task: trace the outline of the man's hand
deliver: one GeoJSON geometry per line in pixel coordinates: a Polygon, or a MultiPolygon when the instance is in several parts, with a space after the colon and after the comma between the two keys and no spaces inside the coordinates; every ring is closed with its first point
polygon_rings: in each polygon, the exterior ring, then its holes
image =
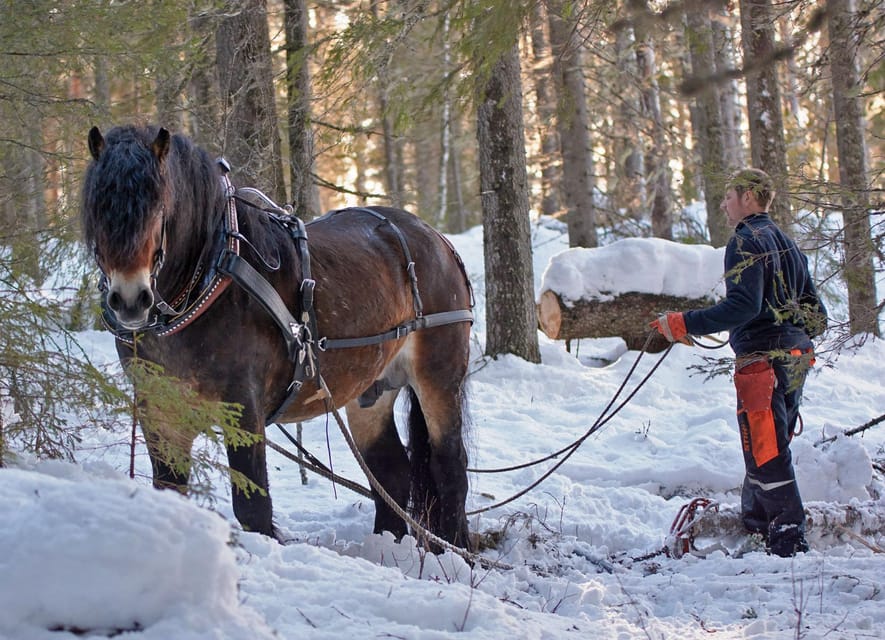
{"type": "Polygon", "coordinates": [[[670,342],[680,342],[684,344],[690,345],[691,341],[687,334],[683,313],[677,312],[671,312],[660,316],[648,326],[655,329],[670,342]]]}

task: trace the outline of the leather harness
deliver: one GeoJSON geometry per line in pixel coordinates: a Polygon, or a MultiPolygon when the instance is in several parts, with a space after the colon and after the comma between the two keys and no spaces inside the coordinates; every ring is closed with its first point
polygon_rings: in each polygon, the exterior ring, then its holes
{"type": "MultiPolygon", "coordinates": [[[[404,235],[394,223],[372,208],[358,207],[336,210],[325,214],[324,218],[346,211],[362,211],[389,225],[397,238],[406,262],[405,267],[410,279],[415,317],[379,334],[352,338],[336,338],[318,337],[314,299],[315,282],[312,278],[307,232],[303,221],[278,205],[260,191],[250,188],[234,189],[227,175],[231,169],[224,159],[219,159],[227,203],[219,236],[214,243],[220,250],[209,271],[201,278],[201,267],[197,267],[189,285],[168,304],[160,297],[156,287],[156,273],[152,273],[152,285],[155,301],[150,323],[138,332],[150,332],[159,337],[171,335],[184,329],[206,311],[231,283],[235,282],[260,304],[279,328],[286,344],[289,358],[294,364],[293,376],[282,404],[266,419],[266,425],[276,422],[292,404],[306,380],[313,379],[321,389],[316,351],[369,346],[404,337],[418,330],[474,320],[471,288],[471,309],[454,310],[424,315],[412,258],[404,235]],[[295,318],[277,292],[259,272],[240,255],[241,241],[249,242],[238,230],[236,203],[237,199],[260,209],[287,231],[294,242],[301,262],[302,280],[299,291],[299,318],[295,318]],[[189,297],[198,287],[201,293],[191,302],[189,297]],[[177,311],[174,305],[184,305],[183,310],[177,311]]],[[[101,296],[102,318],[105,325],[121,342],[134,346],[137,333],[122,327],[107,304],[107,296],[101,296]]],[[[366,392],[370,404],[383,388],[383,381],[376,381],[366,392]]],[[[99,287],[104,293],[108,286],[107,276],[103,272],[99,287]]],[[[439,234],[455,255],[463,272],[463,264],[449,241],[439,234]]]]}

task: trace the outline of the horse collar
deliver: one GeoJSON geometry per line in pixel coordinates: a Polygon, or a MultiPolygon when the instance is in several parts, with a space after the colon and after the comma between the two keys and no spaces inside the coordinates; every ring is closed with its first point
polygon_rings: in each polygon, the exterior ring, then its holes
{"type": "MultiPolygon", "coordinates": [[[[128,344],[134,344],[136,334],[149,332],[159,337],[169,336],[183,330],[207,310],[232,282],[232,278],[218,269],[222,259],[231,254],[239,255],[240,247],[236,205],[234,196],[235,190],[228,177],[229,167],[224,159],[220,159],[221,180],[226,199],[226,205],[220,232],[224,242],[218,255],[210,258],[208,273],[202,278],[203,267],[198,265],[189,283],[169,304],[159,294],[156,285],[157,278],[165,260],[166,236],[166,215],[163,211],[161,246],[155,254],[151,274],[151,283],[155,300],[150,324],[139,331],[130,331],[121,327],[112,311],[108,308],[106,298],[102,297],[101,303],[103,323],[119,340],[128,344]],[[174,306],[187,303],[190,295],[201,280],[203,284],[199,295],[181,311],[174,306]]],[[[104,291],[107,286],[107,278],[103,272],[100,287],[104,291]]]]}

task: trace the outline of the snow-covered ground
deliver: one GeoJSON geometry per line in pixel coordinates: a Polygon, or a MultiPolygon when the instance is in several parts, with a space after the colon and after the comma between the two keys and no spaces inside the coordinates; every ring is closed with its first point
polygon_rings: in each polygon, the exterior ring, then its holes
{"type": "MultiPolygon", "coordinates": [[[[678,344],[635,398],[539,487],[508,506],[470,518],[472,531],[494,535],[498,544],[483,554],[515,567],[483,570],[449,554],[440,557],[419,553],[410,538],[396,544],[389,535],[372,535],[372,504],[315,476],[302,486],[296,466],[270,451],[270,479],[277,523],[292,542],[286,545],[237,529],[224,478],[216,478],[217,513],[181,496],[150,489],[147,455],[139,449],[137,481],[129,480],[126,436],[96,430],[83,445],[78,464],[21,461],[17,468],[0,470],[0,637],[24,640],[111,636],[144,640],[303,638],[531,638],[766,638],[849,639],[885,637],[884,481],[872,461],[885,459],[885,424],[824,446],[817,442],[880,415],[885,408],[885,342],[872,339],[834,360],[820,361],[805,387],[804,433],[792,444],[800,488],[814,521],[808,533],[812,551],[789,560],[759,552],[733,553],[747,541],[735,527],[696,542],[701,549],[724,545],[706,557],[651,555],[662,548],[679,508],[698,495],[720,502],[725,513],[737,506],[743,469],[734,416],[732,384],[726,375],[709,378],[697,369],[711,353],[678,344]],[[840,531],[835,523],[850,506],[862,521],[840,531]],[[877,553],[856,539],[878,517],[879,529],[861,536],[877,553]]],[[[472,467],[491,468],[536,459],[575,440],[594,423],[638,358],[617,339],[584,340],[571,353],[540,335],[543,364],[531,364],[509,355],[493,361],[481,357],[485,323],[481,229],[453,237],[476,287],[478,317],[470,387],[472,426],[468,442],[472,467]]],[[[510,496],[540,476],[547,464],[506,474],[472,474],[468,509],[477,509],[510,496]]],[[[305,425],[305,445],[324,459],[327,432],[335,471],[362,480],[334,423],[319,418],[305,425]]],[[[549,258],[568,246],[558,224],[542,224],[534,230],[536,291],[549,258]]],[[[79,338],[98,361],[114,361],[113,341],[105,333],[85,332],[79,338]]],[[[660,356],[646,355],[626,388],[628,393],[660,356]]]]}

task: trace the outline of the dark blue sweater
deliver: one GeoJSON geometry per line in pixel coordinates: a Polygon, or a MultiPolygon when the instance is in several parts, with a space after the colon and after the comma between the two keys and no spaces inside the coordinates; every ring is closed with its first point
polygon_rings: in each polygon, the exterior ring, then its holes
{"type": "Polygon", "coordinates": [[[688,334],[702,335],[726,330],[730,331],[729,341],[736,355],[779,350],[806,349],[811,347],[811,338],[820,334],[826,326],[826,310],[818,296],[808,270],[807,258],[790,238],[785,235],[764,212],[749,216],[739,223],[727,245],[724,262],[726,286],[726,297],[709,308],[687,311],[684,316],[688,334]]]}

